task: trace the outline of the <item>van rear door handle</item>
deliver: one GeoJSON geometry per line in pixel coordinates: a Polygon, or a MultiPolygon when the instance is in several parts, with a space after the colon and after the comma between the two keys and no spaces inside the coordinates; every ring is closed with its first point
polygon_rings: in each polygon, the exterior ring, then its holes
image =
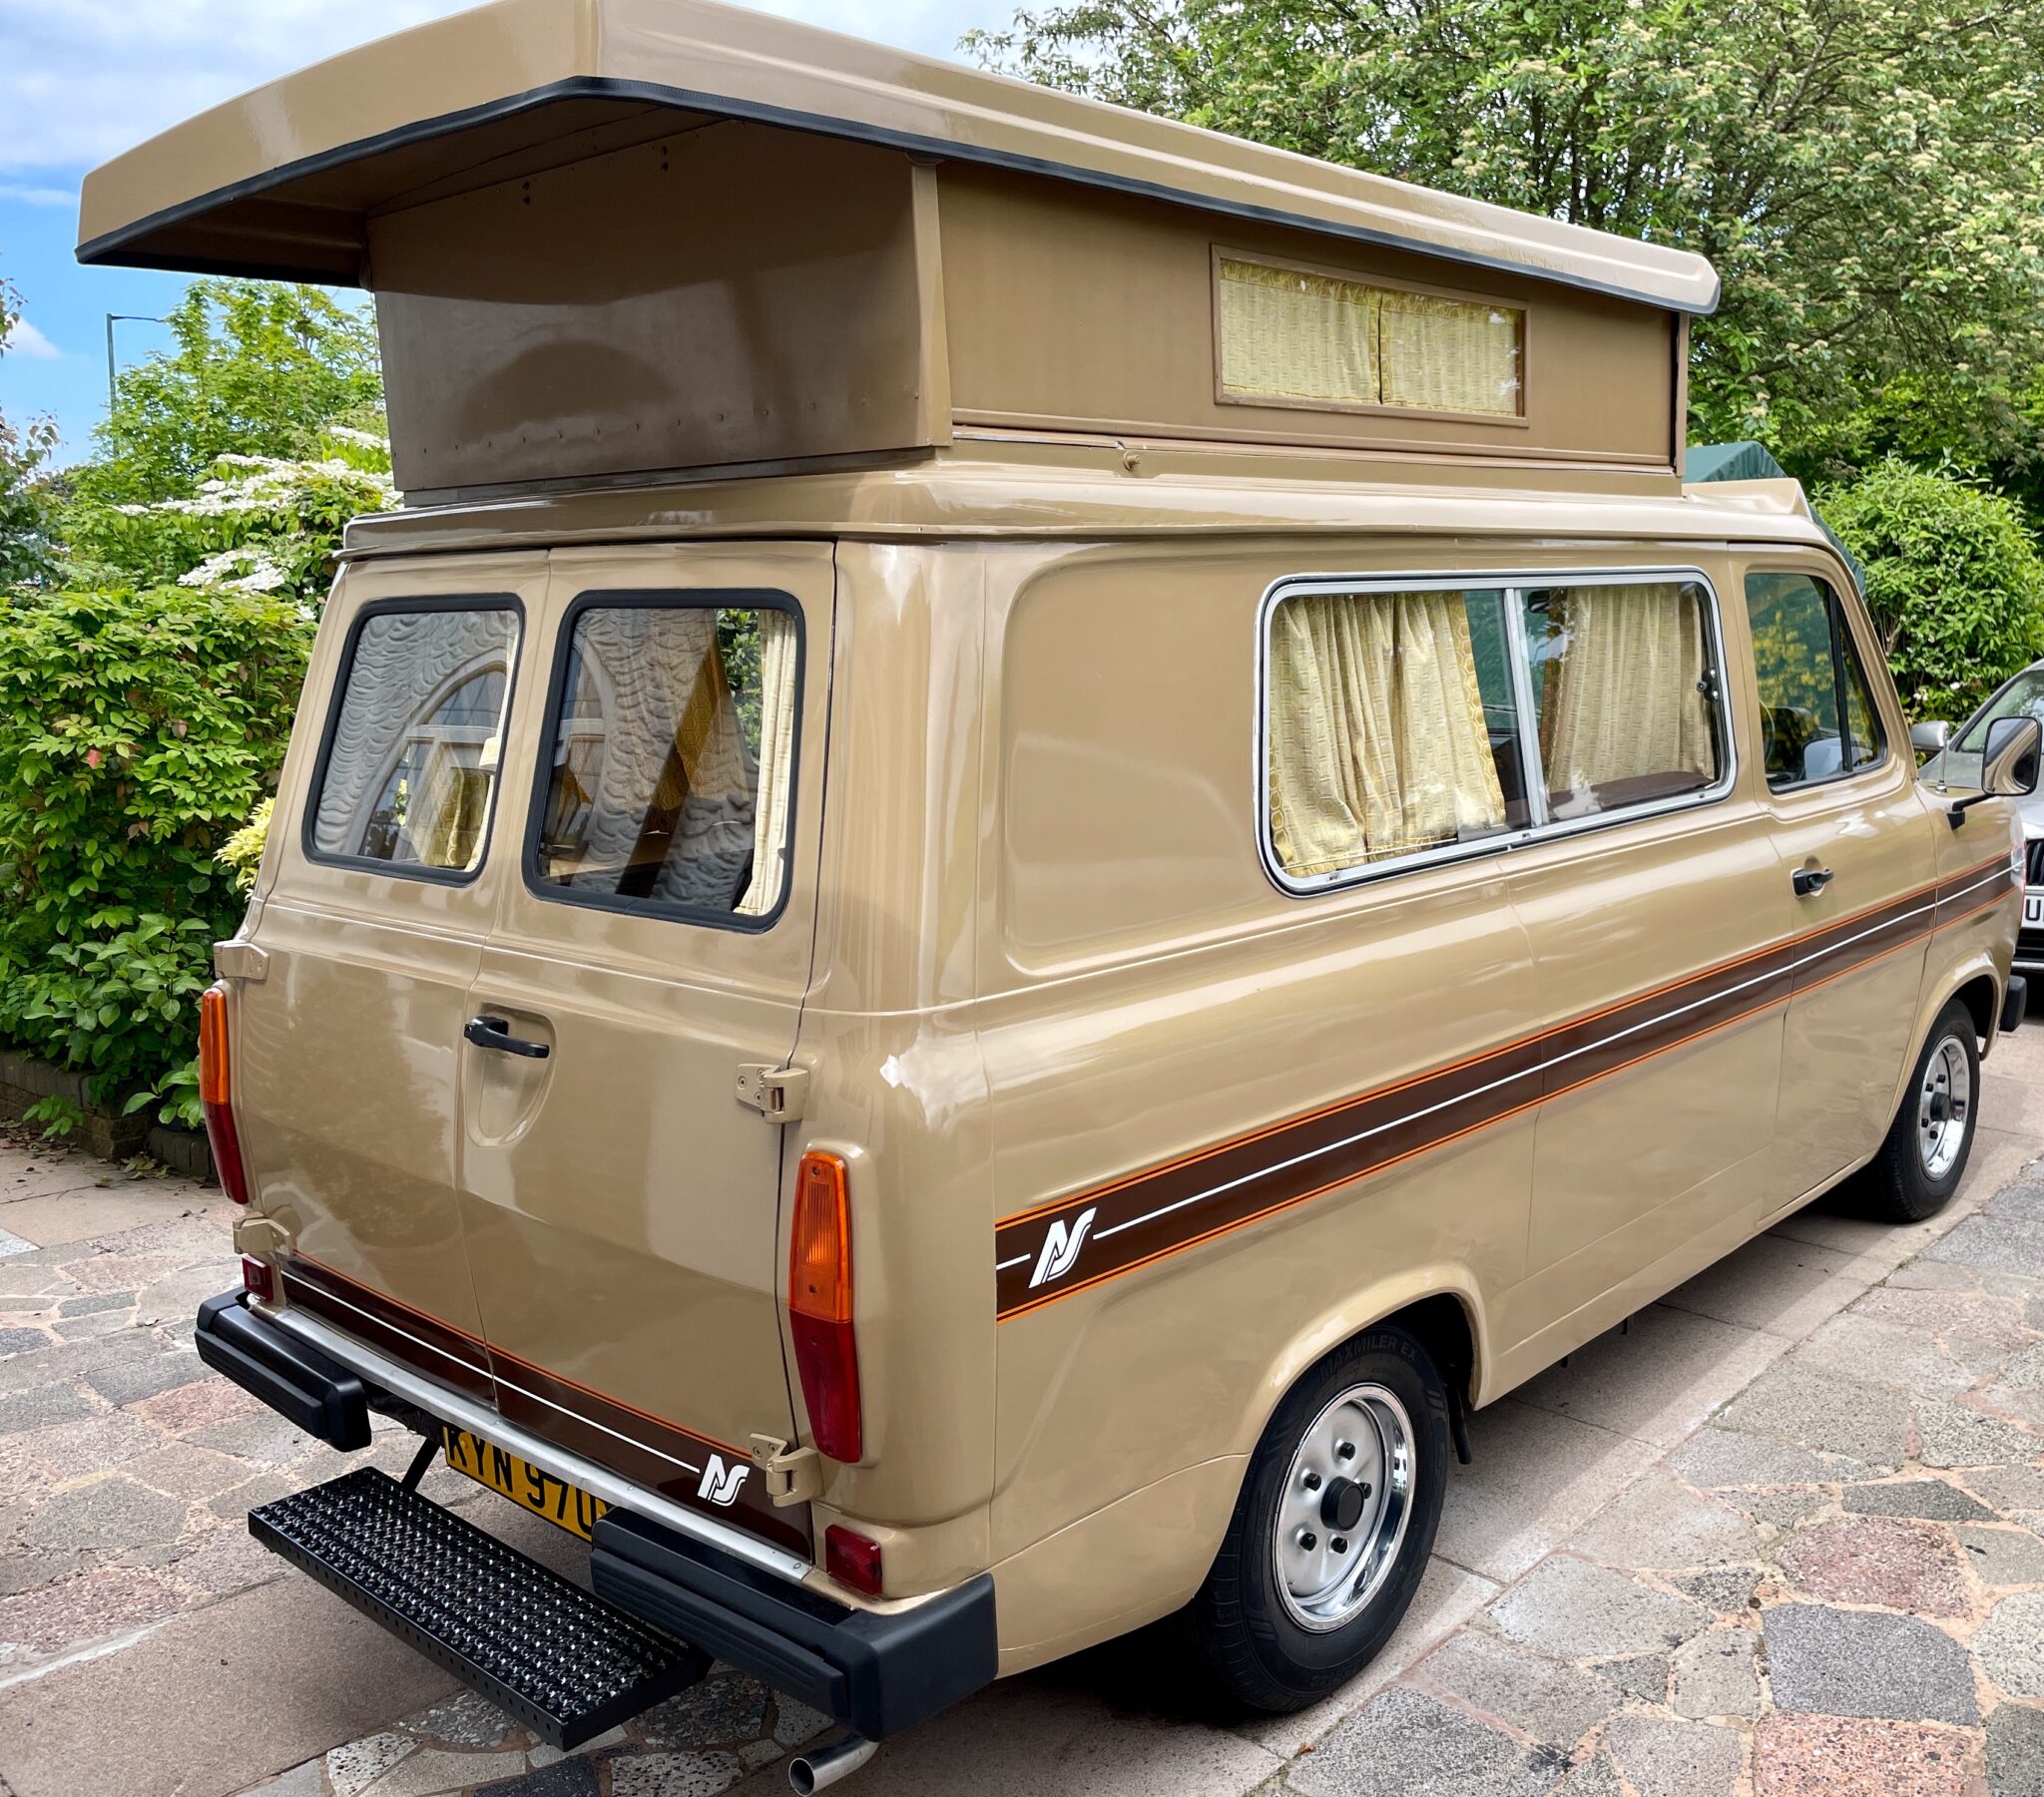
{"type": "Polygon", "coordinates": [[[480,1015],[469,1020],[464,1029],[464,1038],[475,1046],[537,1060],[547,1059],[551,1052],[548,1044],[510,1036],[508,1020],[490,1015],[480,1015]]]}
{"type": "Polygon", "coordinates": [[[1833,870],[1827,867],[1819,868],[1802,868],[1794,870],[1791,877],[1793,890],[1797,897],[1809,897],[1821,892],[1833,878],[1833,870]]]}

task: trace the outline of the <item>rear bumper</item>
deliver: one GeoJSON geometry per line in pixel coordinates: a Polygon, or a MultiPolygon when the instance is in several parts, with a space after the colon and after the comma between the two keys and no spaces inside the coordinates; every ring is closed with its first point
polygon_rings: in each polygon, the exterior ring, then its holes
{"type": "Polygon", "coordinates": [[[2026,1014],[2027,1004],[2027,980],[2020,974],[2011,974],[2006,985],[1999,1025],[2002,1032],[2014,1032],[2020,1027],[2026,1014]]]}
{"type": "MultiPolygon", "coordinates": [[[[901,1731],[995,1679],[997,1640],[993,1582],[986,1573],[907,1608],[883,1613],[850,1608],[788,1577],[777,1551],[745,1557],[636,1513],[615,1482],[593,1469],[590,1483],[614,1508],[598,1523],[590,1567],[593,1589],[606,1602],[752,1673],[871,1740],[901,1731]]],[[[386,1385],[373,1378],[378,1357],[362,1353],[367,1377],[260,1313],[251,1311],[238,1291],[210,1299],[200,1308],[197,1341],[202,1360],[322,1441],[347,1450],[368,1445],[370,1408],[424,1409],[486,1436],[513,1437],[456,1394],[434,1403],[396,1368],[386,1385]]],[[[548,1470],[576,1484],[579,1468],[556,1458],[548,1470]]]]}
{"type": "Polygon", "coordinates": [[[597,1522],[591,1568],[593,1589],[612,1603],[756,1675],[873,1741],[898,1733],[993,1681],[998,1666],[993,1582],[986,1572],[905,1610],[884,1614],[843,1608],[804,1588],[773,1584],[741,1565],[635,1516],[613,1512],[597,1522]]]}
{"type": "Polygon", "coordinates": [[[243,1292],[229,1292],[203,1302],[198,1313],[195,1346],[203,1363],[258,1397],[298,1427],[338,1450],[353,1451],[366,1447],[370,1438],[367,1392],[359,1376],[247,1309],[243,1292]]]}

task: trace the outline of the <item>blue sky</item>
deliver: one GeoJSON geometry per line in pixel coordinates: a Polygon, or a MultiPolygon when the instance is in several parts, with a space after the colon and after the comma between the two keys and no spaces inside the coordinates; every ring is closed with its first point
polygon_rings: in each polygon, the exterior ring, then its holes
{"type": "MultiPolygon", "coordinates": [[[[0,272],[22,292],[26,322],[0,360],[0,410],[17,419],[44,413],[58,420],[67,461],[85,453],[106,401],[105,314],[160,315],[184,288],[183,278],[151,271],[78,267],[73,257],[79,184],[86,170],[209,105],[343,48],[461,8],[467,0],[0,0],[0,272]]],[[[1009,0],[761,0],[765,9],[918,51],[950,56],[965,30],[1005,24],[1014,9],[1009,0]]],[[[123,365],[167,341],[160,325],[126,322],[116,325],[118,354],[123,365]]]]}

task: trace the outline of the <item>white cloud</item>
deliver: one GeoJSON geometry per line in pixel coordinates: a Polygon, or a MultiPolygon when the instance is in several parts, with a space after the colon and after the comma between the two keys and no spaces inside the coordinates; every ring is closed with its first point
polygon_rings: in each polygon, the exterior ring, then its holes
{"type": "Polygon", "coordinates": [[[0,201],[39,207],[68,208],[76,205],[79,197],[76,187],[38,186],[0,182],[0,201]]]}
{"type": "Polygon", "coordinates": [[[0,348],[7,353],[20,355],[28,359],[49,361],[61,359],[63,352],[27,318],[17,317],[0,343],[0,348]]]}
{"type": "MultiPolygon", "coordinates": [[[[0,140],[0,170],[18,174],[83,171],[196,113],[290,70],[391,32],[461,9],[466,0],[63,0],[62,4],[0,5],[0,116],[9,122],[0,140]]],[[[1013,0],[764,0],[766,10],[930,53],[953,55],[956,38],[973,26],[1006,23],[1013,0]]],[[[0,189],[0,197],[70,205],[74,195],[50,182],[0,189]]]]}

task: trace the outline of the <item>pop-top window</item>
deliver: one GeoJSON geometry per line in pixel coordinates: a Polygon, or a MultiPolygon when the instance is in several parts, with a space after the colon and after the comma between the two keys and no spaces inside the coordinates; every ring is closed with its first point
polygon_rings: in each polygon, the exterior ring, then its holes
{"type": "Polygon", "coordinates": [[[379,864],[396,871],[458,877],[475,871],[485,851],[519,629],[518,613],[507,603],[464,601],[460,606],[378,607],[365,612],[355,627],[323,756],[307,847],[319,858],[379,864]]]}
{"type": "Polygon", "coordinates": [[[1489,300],[1380,286],[1333,274],[1221,254],[1216,267],[1220,396],[1224,401],[1287,405],[1318,409],[1384,408],[1517,419],[1522,413],[1525,311],[1489,300]]]}
{"type": "Polygon", "coordinates": [[[594,595],[574,609],[555,698],[550,776],[536,825],[533,878],[540,891],[606,906],[702,917],[764,918],[776,910],[786,885],[799,654],[799,620],[788,606],[698,604],[680,595],[594,595]]]}

